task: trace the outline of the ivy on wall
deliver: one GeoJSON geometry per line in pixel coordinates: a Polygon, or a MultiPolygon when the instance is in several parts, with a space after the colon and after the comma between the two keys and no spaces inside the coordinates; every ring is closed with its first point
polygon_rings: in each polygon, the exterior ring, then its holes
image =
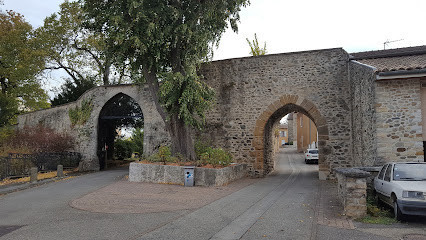
{"type": "Polygon", "coordinates": [[[92,99],[84,99],[82,102],[81,107],[78,107],[69,109],[69,116],[72,126],[79,125],[84,125],[89,119],[90,118],[93,107],[92,99]]]}

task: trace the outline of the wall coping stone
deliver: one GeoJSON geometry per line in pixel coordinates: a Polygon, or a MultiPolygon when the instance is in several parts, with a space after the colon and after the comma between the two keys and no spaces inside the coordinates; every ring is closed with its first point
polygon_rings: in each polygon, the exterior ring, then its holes
{"type": "Polygon", "coordinates": [[[365,171],[355,168],[337,168],[336,167],[335,172],[343,175],[347,177],[356,178],[366,178],[370,176],[371,175],[369,172],[365,171]]]}
{"type": "Polygon", "coordinates": [[[380,171],[382,167],[356,167],[356,169],[357,169],[368,172],[378,172],[380,171]]]}

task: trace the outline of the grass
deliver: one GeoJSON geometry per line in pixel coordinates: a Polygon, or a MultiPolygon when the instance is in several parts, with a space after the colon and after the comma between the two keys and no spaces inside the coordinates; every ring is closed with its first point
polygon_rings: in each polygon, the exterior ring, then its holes
{"type": "Polygon", "coordinates": [[[364,218],[357,219],[357,221],[365,223],[374,224],[379,224],[390,225],[398,222],[393,216],[393,214],[390,208],[382,207],[378,207],[373,197],[369,196],[367,198],[367,216],[363,217],[364,218]]]}

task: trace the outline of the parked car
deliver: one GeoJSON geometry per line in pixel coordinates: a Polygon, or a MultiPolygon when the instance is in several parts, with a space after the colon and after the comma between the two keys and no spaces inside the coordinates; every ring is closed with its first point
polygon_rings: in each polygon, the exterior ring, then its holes
{"type": "Polygon", "coordinates": [[[402,163],[389,163],[384,165],[379,173],[374,180],[374,184],[376,200],[379,203],[383,202],[393,208],[395,217],[398,220],[403,220],[405,215],[413,215],[426,216],[426,163],[422,162],[406,162],[402,163]]]}
{"type": "Polygon", "coordinates": [[[318,163],[318,149],[306,149],[308,150],[304,153],[305,159],[305,163],[318,163]]]}

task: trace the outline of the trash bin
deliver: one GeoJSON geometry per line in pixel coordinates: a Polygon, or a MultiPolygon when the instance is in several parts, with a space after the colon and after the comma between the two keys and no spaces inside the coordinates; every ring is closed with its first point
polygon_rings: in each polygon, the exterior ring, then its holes
{"type": "Polygon", "coordinates": [[[195,186],[194,185],[194,166],[187,166],[185,167],[184,168],[184,186],[189,187],[195,186]]]}

